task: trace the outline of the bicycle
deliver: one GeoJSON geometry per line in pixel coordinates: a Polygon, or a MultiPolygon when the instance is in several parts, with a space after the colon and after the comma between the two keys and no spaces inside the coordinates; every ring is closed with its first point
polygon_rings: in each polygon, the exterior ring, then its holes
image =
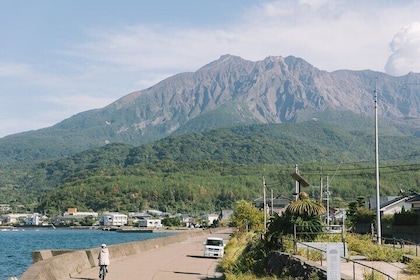
{"type": "Polygon", "coordinates": [[[99,274],[99,278],[102,280],[104,280],[106,275],[108,271],[107,269],[107,265],[100,265],[99,274]]]}

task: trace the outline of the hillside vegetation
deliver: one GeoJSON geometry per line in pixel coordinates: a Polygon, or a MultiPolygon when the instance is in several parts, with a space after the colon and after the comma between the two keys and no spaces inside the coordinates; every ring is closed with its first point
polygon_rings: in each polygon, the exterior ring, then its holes
{"type": "MultiPolygon", "coordinates": [[[[262,177],[266,178],[268,188],[276,196],[292,197],[295,183],[290,174],[294,172],[295,164],[299,165],[300,174],[314,187],[305,191],[319,195],[319,178],[324,177],[324,185],[327,177],[332,195],[332,205],[341,205],[360,196],[373,196],[375,188],[373,136],[363,131],[346,131],[322,122],[312,121],[295,124],[273,124],[240,126],[203,133],[195,133],[168,137],[159,141],[135,147],[123,144],[111,144],[89,150],[56,161],[9,165],[2,165],[0,176],[0,203],[24,204],[30,210],[45,211],[49,213],[60,213],[70,207],[77,207],[81,210],[135,211],[147,208],[156,208],[164,211],[179,212],[193,212],[216,211],[231,207],[233,202],[239,199],[252,200],[262,195],[262,177]]],[[[381,136],[381,193],[395,196],[400,189],[417,189],[420,179],[419,138],[407,136],[381,136]]]]}

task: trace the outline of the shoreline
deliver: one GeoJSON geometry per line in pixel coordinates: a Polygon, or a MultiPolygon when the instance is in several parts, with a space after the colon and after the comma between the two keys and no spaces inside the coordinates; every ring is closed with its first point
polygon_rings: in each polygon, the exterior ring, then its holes
{"type": "Polygon", "coordinates": [[[178,227],[174,228],[169,227],[163,228],[154,228],[140,227],[126,226],[120,227],[98,226],[67,226],[69,227],[63,226],[56,227],[48,226],[0,226],[0,231],[7,231],[30,230],[61,230],[59,229],[68,230],[101,230],[106,231],[129,232],[151,232],[155,233],[168,232],[178,232],[197,231],[201,231],[205,229],[192,229],[187,227],[183,228],[178,227]]]}

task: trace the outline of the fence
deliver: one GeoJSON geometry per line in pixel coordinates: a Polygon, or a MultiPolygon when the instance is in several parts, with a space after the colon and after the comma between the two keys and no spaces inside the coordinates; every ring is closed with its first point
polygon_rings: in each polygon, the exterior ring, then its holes
{"type": "MultiPolygon", "coordinates": [[[[376,279],[375,277],[375,273],[377,273],[383,276],[388,280],[396,280],[393,277],[373,267],[366,265],[355,260],[352,260],[342,256],[340,256],[341,259],[346,261],[347,262],[351,262],[353,267],[352,280],[356,280],[356,265],[358,265],[368,269],[371,270],[372,276],[371,280],[372,279],[376,279]]],[[[320,252],[320,265],[323,266],[323,255],[327,253],[326,251],[316,247],[308,245],[308,244],[294,240],[293,241],[295,245],[295,253],[297,250],[297,245],[298,243],[307,248],[306,253],[306,259],[310,261],[310,250],[315,250],[320,252]]]]}

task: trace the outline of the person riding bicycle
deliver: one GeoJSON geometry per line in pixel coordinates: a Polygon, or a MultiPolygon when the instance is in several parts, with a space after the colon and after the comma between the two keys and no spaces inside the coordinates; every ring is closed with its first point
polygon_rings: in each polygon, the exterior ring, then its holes
{"type": "MultiPolygon", "coordinates": [[[[106,244],[102,244],[101,247],[98,257],[98,264],[100,267],[100,274],[102,270],[101,271],[102,266],[104,268],[106,272],[108,272],[107,267],[110,263],[109,256],[109,252],[107,247],[106,244]]],[[[100,277],[102,276],[100,275],[99,275],[100,277]]]]}

